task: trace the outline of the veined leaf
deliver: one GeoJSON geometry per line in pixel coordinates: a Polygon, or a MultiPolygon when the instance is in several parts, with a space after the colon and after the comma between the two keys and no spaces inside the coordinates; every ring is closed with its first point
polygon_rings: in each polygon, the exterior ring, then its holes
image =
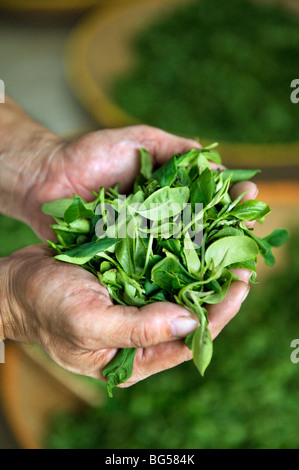
{"type": "Polygon", "coordinates": [[[108,393],[109,397],[113,397],[113,388],[120,384],[125,382],[131,377],[133,369],[133,364],[136,351],[136,348],[124,348],[119,351],[112,361],[104,368],[103,373],[104,378],[108,379],[107,388],[108,393]]]}
{"type": "Polygon", "coordinates": [[[45,214],[50,216],[54,218],[63,219],[64,217],[65,212],[69,206],[73,203],[73,199],[69,198],[64,198],[66,199],[61,199],[48,203],[43,204],[42,208],[42,212],[45,214]]]}
{"type": "Polygon", "coordinates": [[[237,204],[232,211],[227,214],[233,216],[245,221],[251,221],[258,220],[262,218],[266,215],[271,212],[270,208],[265,202],[254,200],[247,200],[247,201],[237,204]]]}
{"type": "Polygon", "coordinates": [[[261,170],[257,169],[227,169],[222,172],[223,181],[230,177],[231,179],[231,183],[233,184],[240,181],[247,181],[251,179],[257,174],[261,172],[261,170]]]}
{"type": "Polygon", "coordinates": [[[90,242],[76,247],[68,251],[54,257],[58,260],[70,263],[81,265],[85,264],[95,256],[111,247],[116,244],[120,240],[109,238],[107,238],[97,241],[90,242]]]}
{"type": "Polygon", "coordinates": [[[224,267],[228,266],[231,264],[253,259],[258,255],[259,251],[257,244],[251,238],[244,236],[228,236],[220,239],[214,242],[210,245],[206,251],[205,259],[208,266],[212,263],[216,266],[220,264],[223,259],[224,255],[226,254],[224,267]]]}
{"type": "Polygon", "coordinates": [[[153,165],[152,160],[150,154],[146,149],[142,148],[140,149],[141,159],[141,167],[140,174],[146,178],[146,179],[150,179],[152,175],[153,165]]]}

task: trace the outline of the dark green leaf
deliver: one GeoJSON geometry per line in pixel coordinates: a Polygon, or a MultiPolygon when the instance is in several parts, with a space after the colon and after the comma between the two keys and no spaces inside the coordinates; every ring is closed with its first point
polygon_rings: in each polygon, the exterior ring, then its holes
{"type": "Polygon", "coordinates": [[[253,259],[257,256],[259,252],[257,244],[250,238],[245,236],[231,236],[222,238],[214,242],[210,245],[206,251],[205,259],[208,266],[211,262],[215,267],[220,264],[226,254],[225,262],[223,267],[228,266],[234,263],[237,263],[253,259]]]}
{"type": "Polygon", "coordinates": [[[289,234],[288,230],[279,228],[281,229],[276,229],[271,233],[262,239],[262,241],[267,243],[274,247],[279,247],[283,245],[289,238],[289,234]]]}
{"type": "Polygon", "coordinates": [[[55,256],[56,259],[62,261],[75,264],[82,265],[86,263],[95,256],[116,244],[120,240],[109,238],[107,238],[97,241],[87,243],[76,247],[62,254],[55,256]]]}
{"type": "Polygon", "coordinates": [[[246,181],[251,179],[257,174],[261,172],[261,170],[257,169],[227,169],[229,170],[224,170],[222,173],[223,181],[230,177],[231,177],[231,183],[233,184],[240,181],[246,181]]]}
{"type": "Polygon", "coordinates": [[[133,364],[136,351],[136,348],[124,348],[119,351],[112,361],[104,368],[103,373],[104,378],[108,379],[107,388],[108,393],[109,397],[113,397],[113,388],[127,381],[131,377],[133,369],[133,364]]]}
{"type": "Polygon", "coordinates": [[[150,179],[152,175],[153,165],[152,160],[150,154],[146,149],[142,148],[140,149],[141,159],[141,169],[140,171],[141,175],[145,177],[146,179],[150,179]]]}
{"type": "Polygon", "coordinates": [[[94,211],[86,207],[85,204],[82,199],[77,196],[76,196],[73,201],[71,205],[67,208],[64,214],[64,219],[66,223],[70,224],[76,221],[77,219],[84,218],[92,219],[94,215],[94,211]]]}
{"type": "Polygon", "coordinates": [[[50,216],[54,218],[59,218],[63,219],[64,217],[65,212],[69,206],[73,203],[73,199],[69,198],[65,198],[67,199],[62,199],[54,201],[50,203],[47,203],[43,204],[42,208],[42,212],[45,214],[50,216]]]}
{"type": "Polygon", "coordinates": [[[203,321],[201,325],[197,328],[193,336],[192,340],[192,344],[193,360],[197,368],[202,376],[203,376],[211,360],[213,352],[213,345],[210,333],[207,322],[203,321]]]}
{"type": "Polygon", "coordinates": [[[205,207],[212,201],[215,191],[216,187],[212,172],[209,168],[206,168],[198,177],[192,184],[190,190],[190,202],[194,208],[195,203],[202,203],[205,207]]]}
{"type": "Polygon", "coordinates": [[[177,174],[177,165],[176,158],[172,157],[167,163],[162,166],[156,171],[153,173],[152,178],[154,178],[158,182],[161,187],[169,186],[173,185],[171,184],[175,181],[177,174]]]}
{"type": "Polygon", "coordinates": [[[265,203],[261,201],[253,200],[247,200],[247,201],[237,204],[232,211],[228,213],[228,214],[238,218],[238,219],[246,221],[251,221],[258,220],[262,218],[266,215],[271,212],[270,207],[265,203]]]}
{"type": "Polygon", "coordinates": [[[186,285],[197,280],[196,277],[192,276],[182,265],[178,260],[171,257],[167,257],[162,260],[156,264],[152,270],[151,275],[151,279],[153,283],[157,285],[161,288],[167,291],[175,289],[180,289],[186,285]]]}

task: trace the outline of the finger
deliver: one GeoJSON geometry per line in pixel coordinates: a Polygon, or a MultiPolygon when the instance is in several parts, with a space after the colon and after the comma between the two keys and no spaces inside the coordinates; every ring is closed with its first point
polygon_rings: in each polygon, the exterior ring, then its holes
{"type": "Polygon", "coordinates": [[[252,271],[248,269],[242,269],[238,268],[240,269],[230,269],[230,271],[236,275],[238,279],[239,280],[249,284],[250,279],[252,275],[252,271]]]}
{"type": "MultiPolygon", "coordinates": [[[[156,128],[150,128],[154,135],[155,139],[149,142],[147,149],[151,154],[153,160],[156,164],[160,166],[166,163],[173,155],[177,154],[181,154],[189,151],[192,149],[200,150],[202,147],[200,143],[196,140],[182,137],[171,134],[156,128]]],[[[223,170],[226,168],[223,165],[210,162],[210,166],[212,170],[220,169],[223,170]]]]}
{"type": "Polygon", "coordinates": [[[198,149],[202,148],[199,142],[193,139],[182,137],[175,135],[154,127],[146,126],[136,126],[136,130],[141,133],[144,144],[149,152],[150,152],[154,162],[158,165],[161,165],[168,161],[174,154],[183,153],[193,148],[198,149]]]}
{"type": "Polygon", "coordinates": [[[225,298],[219,303],[208,307],[208,312],[209,326],[211,333],[213,340],[221,331],[235,316],[239,311],[241,307],[249,292],[249,287],[247,283],[242,281],[234,281],[231,285],[229,290],[225,298]]]}
{"type": "MultiPolygon", "coordinates": [[[[248,200],[251,200],[256,198],[258,194],[258,188],[256,184],[250,181],[246,181],[244,182],[239,182],[233,185],[230,191],[230,195],[233,200],[246,191],[248,192],[242,197],[242,198],[240,202],[244,202],[248,200]]],[[[245,225],[249,228],[253,228],[255,223],[255,221],[251,221],[249,222],[245,222],[245,225]]]]}
{"type": "Polygon", "coordinates": [[[198,325],[198,320],[197,316],[186,309],[174,303],[162,302],[149,304],[139,309],[134,307],[127,307],[120,305],[107,306],[105,312],[105,323],[101,317],[98,323],[93,324],[92,331],[93,338],[98,338],[101,347],[108,348],[147,348],[154,345],[175,340],[179,338],[183,338],[196,329],[198,325]]]}
{"type": "Polygon", "coordinates": [[[257,185],[253,182],[249,181],[245,181],[243,182],[239,182],[234,184],[230,190],[230,195],[232,199],[233,200],[234,200],[240,195],[246,191],[248,192],[242,197],[242,198],[240,202],[245,202],[243,201],[251,200],[256,198],[258,193],[258,189],[257,185]]]}

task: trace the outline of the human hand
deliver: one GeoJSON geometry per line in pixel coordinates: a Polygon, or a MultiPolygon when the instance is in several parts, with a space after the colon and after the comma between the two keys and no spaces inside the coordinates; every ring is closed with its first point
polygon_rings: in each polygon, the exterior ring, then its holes
{"type": "MultiPolygon", "coordinates": [[[[38,245],[23,249],[0,262],[0,273],[3,298],[1,308],[4,337],[17,341],[34,342],[40,345],[58,365],[74,373],[103,380],[102,371],[115,355],[119,348],[137,347],[132,377],[123,386],[128,386],[160,371],[171,368],[184,361],[191,359],[192,353],[181,339],[197,327],[198,321],[196,316],[179,305],[166,302],[152,304],[139,308],[113,304],[107,291],[92,274],[78,266],[62,263],[54,259],[51,250],[44,246],[38,245]]],[[[239,275],[240,281],[233,282],[227,296],[220,304],[210,306],[208,310],[212,340],[216,337],[222,329],[238,311],[248,291],[249,271],[240,270],[239,275]]]]}
{"type": "Polygon", "coordinates": [[[74,192],[87,201],[94,199],[92,191],[97,191],[102,187],[108,188],[120,182],[120,191],[125,192],[129,190],[140,168],[140,158],[139,149],[144,146],[150,153],[155,164],[159,166],[166,162],[173,154],[187,151],[191,148],[201,148],[200,144],[194,140],[175,136],[153,127],[141,125],[112,130],[102,130],[89,133],[73,141],[61,143],[61,141],[54,142],[52,151],[42,152],[40,159],[34,163],[39,166],[39,170],[34,172],[35,178],[25,200],[24,212],[28,223],[38,234],[43,239],[53,239],[53,235],[49,227],[51,219],[42,214],[41,209],[42,204],[61,198],[72,198],[74,192]]]}

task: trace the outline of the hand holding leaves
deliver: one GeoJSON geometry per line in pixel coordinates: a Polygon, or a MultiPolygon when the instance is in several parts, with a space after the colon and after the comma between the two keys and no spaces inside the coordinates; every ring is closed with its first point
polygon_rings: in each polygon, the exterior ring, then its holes
{"type": "MultiPolygon", "coordinates": [[[[199,325],[196,331],[186,338],[186,344],[191,349],[195,365],[203,375],[212,358],[212,341],[208,317],[208,305],[214,306],[227,299],[232,282],[240,282],[231,269],[238,268],[249,269],[255,277],[257,256],[261,251],[266,261],[272,259],[271,247],[282,243],[287,237],[286,231],[281,230],[261,240],[253,235],[243,222],[263,219],[270,211],[268,205],[260,201],[246,200],[245,191],[233,201],[229,194],[231,182],[242,182],[249,176],[253,176],[258,170],[223,170],[211,166],[209,159],[221,164],[220,156],[214,145],[200,150],[193,149],[183,154],[176,154],[162,167],[154,172],[150,155],[145,149],[141,149],[141,171],[135,180],[133,192],[127,200],[139,202],[130,212],[127,221],[125,238],[110,238],[107,234],[99,237],[95,228],[97,223],[106,217],[104,212],[99,216],[95,210],[96,205],[109,203],[114,207],[124,206],[118,187],[110,188],[105,194],[102,189],[93,203],[86,203],[76,195],[70,205],[64,201],[46,205],[43,209],[57,221],[53,228],[58,242],[50,244],[58,252],[57,259],[82,266],[96,276],[107,289],[117,305],[140,307],[147,306],[159,301],[177,303],[197,316],[199,325]],[[200,244],[191,240],[190,233],[203,228],[203,236],[200,244]],[[185,224],[183,212],[188,204],[190,220],[185,224]],[[144,218],[151,222],[150,227],[141,223],[144,218]],[[90,231],[84,231],[87,222],[90,231]]],[[[111,396],[113,387],[129,380],[133,370],[133,363],[136,351],[122,349],[102,373],[108,380],[108,391],[111,396]]],[[[120,225],[120,210],[116,209],[118,219],[113,221],[113,229],[120,225]]]]}

